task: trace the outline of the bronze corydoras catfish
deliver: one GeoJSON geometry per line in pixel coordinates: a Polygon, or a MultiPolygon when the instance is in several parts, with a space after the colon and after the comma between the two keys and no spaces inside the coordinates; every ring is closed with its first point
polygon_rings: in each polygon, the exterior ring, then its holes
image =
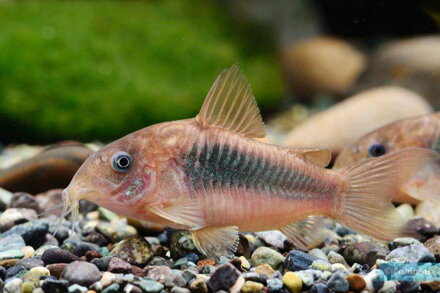
{"type": "Polygon", "coordinates": [[[213,257],[232,256],[238,244],[238,232],[279,229],[292,241],[300,247],[305,247],[313,243],[320,216],[329,216],[352,228],[377,238],[389,240],[405,234],[404,223],[391,203],[391,196],[407,178],[428,160],[437,159],[437,153],[424,149],[408,149],[378,158],[356,163],[336,172],[324,168],[331,158],[329,150],[283,148],[259,142],[253,138],[265,137],[264,125],[249,85],[237,66],[233,66],[218,77],[208,94],[199,114],[193,119],[163,123],[151,126],[130,134],[106,146],[87,160],[74,177],[64,194],[66,204],[65,211],[77,209],[78,199],[86,199],[124,216],[191,231],[196,247],[204,254],[213,257]]]}

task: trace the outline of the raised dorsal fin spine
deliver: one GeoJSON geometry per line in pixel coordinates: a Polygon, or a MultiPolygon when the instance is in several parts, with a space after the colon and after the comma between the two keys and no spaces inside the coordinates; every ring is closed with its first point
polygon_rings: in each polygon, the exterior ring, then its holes
{"type": "MultiPolygon", "coordinates": [[[[227,121],[226,117],[222,117],[224,113],[226,104],[230,101],[228,99],[224,99],[220,109],[217,114],[216,121],[215,119],[214,124],[221,123],[220,125],[225,126],[227,125],[224,125],[227,121]],[[219,121],[219,118],[223,118],[223,121],[219,121]]],[[[232,79],[232,83],[227,90],[227,92],[226,96],[229,97],[231,94],[236,84],[238,79],[236,75],[237,75],[237,71],[234,71],[233,73],[234,75],[232,79]]],[[[229,112],[228,110],[227,116],[229,116],[228,114],[232,111],[233,107],[233,105],[229,105],[230,107],[229,112]]],[[[225,85],[230,79],[232,78],[227,78],[229,79],[225,79],[225,85]]],[[[233,99],[233,104],[235,104],[235,102],[233,99]]]]}
{"type": "Polygon", "coordinates": [[[238,66],[234,66],[226,70],[217,78],[209,92],[201,109],[195,120],[205,127],[209,126],[221,128],[232,132],[239,133],[245,136],[253,138],[265,136],[264,125],[261,118],[260,113],[249,85],[245,77],[238,66]]]}

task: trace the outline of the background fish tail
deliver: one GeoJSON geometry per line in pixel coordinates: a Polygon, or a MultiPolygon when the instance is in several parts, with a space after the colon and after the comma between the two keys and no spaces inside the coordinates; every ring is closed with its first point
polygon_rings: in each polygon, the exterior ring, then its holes
{"type": "Polygon", "coordinates": [[[377,158],[373,158],[359,161],[339,171],[348,179],[347,189],[335,203],[334,214],[335,218],[343,224],[353,229],[382,240],[392,240],[395,238],[405,236],[414,236],[412,232],[408,231],[405,227],[405,223],[392,204],[391,201],[393,194],[400,192],[404,186],[413,176],[428,164],[439,160],[439,155],[431,150],[416,148],[410,148],[399,151],[377,158]]]}

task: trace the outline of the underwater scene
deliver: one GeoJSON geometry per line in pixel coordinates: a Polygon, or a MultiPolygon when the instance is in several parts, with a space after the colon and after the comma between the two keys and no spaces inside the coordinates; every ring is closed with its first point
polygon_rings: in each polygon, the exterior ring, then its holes
{"type": "Polygon", "coordinates": [[[369,292],[392,293],[440,292],[440,89],[440,0],[187,0],[76,0],[0,0],[0,292],[15,293],[232,293],[369,292]]]}

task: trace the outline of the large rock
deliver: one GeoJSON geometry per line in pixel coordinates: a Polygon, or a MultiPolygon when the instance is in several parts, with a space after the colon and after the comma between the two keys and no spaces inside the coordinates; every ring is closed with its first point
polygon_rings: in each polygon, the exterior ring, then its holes
{"type": "Polygon", "coordinates": [[[301,96],[308,96],[321,93],[341,95],[347,93],[366,66],[366,58],[364,54],[346,41],[332,37],[325,36],[308,39],[287,46],[282,50],[281,59],[281,66],[292,88],[301,96]]]}
{"type": "Polygon", "coordinates": [[[290,131],[284,141],[283,145],[290,147],[310,147],[327,148],[337,152],[347,144],[353,142],[366,133],[386,124],[397,120],[425,114],[432,112],[432,107],[419,95],[411,91],[402,88],[385,86],[372,89],[353,96],[344,101],[339,103],[332,107],[313,116],[290,131]]]}
{"type": "Polygon", "coordinates": [[[380,47],[372,57],[368,68],[356,86],[357,91],[371,88],[383,85],[394,85],[404,87],[412,90],[420,94],[429,100],[436,108],[440,108],[440,100],[438,96],[440,89],[440,36],[430,36],[413,38],[395,41],[387,43],[380,47]]]}

